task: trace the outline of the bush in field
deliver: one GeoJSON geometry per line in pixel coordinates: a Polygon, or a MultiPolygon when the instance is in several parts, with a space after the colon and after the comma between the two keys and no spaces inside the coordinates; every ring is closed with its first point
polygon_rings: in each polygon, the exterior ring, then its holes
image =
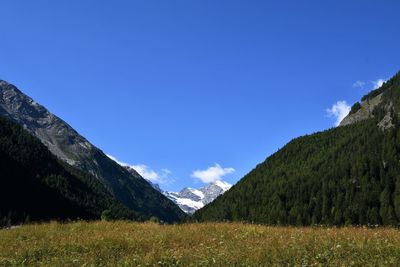
{"type": "Polygon", "coordinates": [[[149,222],[156,223],[161,223],[160,219],[154,216],[152,216],[151,218],[150,216],[149,222]]]}
{"type": "Polygon", "coordinates": [[[111,217],[112,213],[111,210],[104,210],[101,215],[101,220],[104,221],[111,221],[112,218],[111,217]]]}

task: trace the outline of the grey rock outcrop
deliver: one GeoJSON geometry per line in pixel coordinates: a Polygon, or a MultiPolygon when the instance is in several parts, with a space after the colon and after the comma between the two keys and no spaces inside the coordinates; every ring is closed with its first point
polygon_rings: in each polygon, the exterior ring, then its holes
{"type": "MultiPolygon", "coordinates": [[[[27,130],[39,138],[48,148],[54,155],[73,166],[79,166],[84,169],[86,165],[97,165],[97,162],[88,162],[86,161],[90,156],[95,147],[89,143],[86,139],[81,136],[66,123],[59,118],[49,112],[49,111],[29,97],[25,95],[14,86],[3,81],[0,81],[0,115],[8,117],[12,119],[21,125],[27,130]]],[[[98,176],[98,172],[92,171],[95,176],[98,176]]]]}
{"type": "Polygon", "coordinates": [[[382,94],[379,94],[379,95],[371,99],[361,102],[361,108],[354,113],[350,114],[344,118],[341,122],[339,126],[343,126],[348,125],[364,120],[368,119],[372,117],[373,117],[373,112],[376,107],[381,103],[382,99],[382,94]]]}
{"type": "Polygon", "coordinates": [[[362,121],[374,117],[373,111],[380,106],[384,108],[382,109],[386,112],[384,117],[381,119],[377,125],[380,129],[385,130],[389,129],[394,127],[392,116],[393,102],[386,103],[386,104],[382,102],[382,98],[383,92],[375,97],[370,99],[364,100],[360,105],[359,109],[353,113],[351,113],[342,120],[339,126],[343,126],[348,125],[362,121]]]}
{"type": "Polygon", "coordinates": [[[390,111],[388,111],[381,121],[378,123],[378,127],[382,130],[386,130],[395,127],[395,125],[393,123],[392,115],[390,111]]]}

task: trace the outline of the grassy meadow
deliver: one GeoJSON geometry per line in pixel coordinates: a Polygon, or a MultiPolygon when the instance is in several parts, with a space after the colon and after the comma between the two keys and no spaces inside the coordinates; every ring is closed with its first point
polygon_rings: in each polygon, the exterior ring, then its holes
{"type": "Polygon", "coordinates": [[[234,223],[213,223],[170,225],[161,225],[153,223],[105,222],[77,222],[65,224],[55,223],[26,225],[21,227],[0,230],[0,266],[400,266],[400,231],[396,229],[384,228],[371,229],[367,228],[318,228],[273,227],[234,223]]]}

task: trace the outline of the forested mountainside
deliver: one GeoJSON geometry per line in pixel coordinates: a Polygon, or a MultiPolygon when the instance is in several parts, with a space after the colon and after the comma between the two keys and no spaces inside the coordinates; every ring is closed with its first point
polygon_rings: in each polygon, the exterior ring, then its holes
{"type": "Polygon", "coordinates": [[[115,200],[105,187],[93,176],[75,169],[60,161],[35,137],[30,134],[21,127],[8,119],[0,117],[0,226],[30,221],[43,221],[53,219],[100,219],[101,214],[105,212],[109,218],[121,219],[142,220],[146,219],[145,215],[130,210],[115,200]]]}
{"type": "Polygon", "coordinates": [[[180,220],[186,216],[182,210],[169,199],[156,190],[144,179],[136,172],[129,172],[118,164],[109,158],[100,150],[83,137],[69,125],[29,97],[24,94],[14,86],[4,81],[0,80],[0,115],[8,118],[16,122],[40,140],[57,157],[75,168],[92,175],[96,177],[118,201],[133,211],[137,211],[149,217],[154,216],[166,222],[175,222],[180,220]]]}
{"type": "Polygon", "coordinates": [[[194,220],[203,221],[244,221],[271,224],[296,225],[325,224],[329,225],[364,224],[398,225],[400,220],[400,75],[399,73],[380,88],[363,97],[361,103],[356,103],[348,116],[343,121],[342,126],[295,139],[260,164],[227,192],[194,214],[194,220]]]}

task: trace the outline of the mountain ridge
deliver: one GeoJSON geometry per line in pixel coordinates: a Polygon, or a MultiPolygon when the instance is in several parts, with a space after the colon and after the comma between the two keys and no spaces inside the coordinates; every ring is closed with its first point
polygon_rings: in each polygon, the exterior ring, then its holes
{"type": "Polygon", "coordinates": [[[23,93],[15,86],[3,80],[0,80],[0,115],[8,118],[16,122],[42,141],[53,154],[70,165],[90,174],[98,178],[106,187],[115,198],[131,210],[144,213],[148,216],[154,216],[164,221],[169,222],[178,221],[185,216],[184,214],[174,203],[154,189],[137,173],[128,172],[128,171],[109,158],[100,150],[83,137],[67,123],[50,112],[31,98],[23,93]]]}

